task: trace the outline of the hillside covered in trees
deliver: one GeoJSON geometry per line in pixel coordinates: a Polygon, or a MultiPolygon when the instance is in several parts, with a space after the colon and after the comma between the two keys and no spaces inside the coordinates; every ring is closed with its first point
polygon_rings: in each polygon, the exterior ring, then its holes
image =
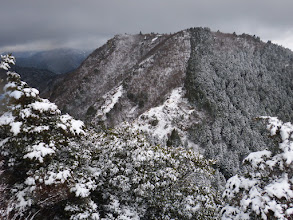
{"type": "Polygon", "coordinates": [[[62,111],[66,112],[84,121],[87,125],[113,127],[124,121],[135,123],[135,127],[150,134],[155,143],[166,144],[173,131],[177,133],[182,144],[188,148],[194,149],[210,159],[215,159],[217,168],[222,173],[226,179],[237,173],[241,167],[242,160],[251,152],[264,149],[272,144],[271,139],[267,137],[264,123],[255,121],[257,117],[265,115],[277,117],[284,121],[292,121],[293,93],[292,81],[293,71],[293,52],[270,42],[262,42],[258,37],[245,34],[240,35],[217,32],[213,32],[207,28],[192,28],[172,34],[157,34],[117,35],[92,53],[77,70],[58,79],[42,94],[58,105],[62,111]]]}
{"type": "Polygon", "coordinates": [[[1,102],[0,133],[1,162],[0,173],[0,214],[3,219],[21,219],[290,219],[293,213],[292,150],[293,129],[291,123],[285,121],[292,121],[292,95],[293,55],[291,51],[270,43],[263,43],[258,37],[212,32],[206,28],[193,28],[173,34],[117,35],[91,54],[78,69],[69,74],[59,77],[44,89],[42,94],[51,100],[41,98],[38,91],[22,81],[19,75],[8,68],[16,62],[13,56],[1,56],[1,67],[7,75],[1,102]]]}

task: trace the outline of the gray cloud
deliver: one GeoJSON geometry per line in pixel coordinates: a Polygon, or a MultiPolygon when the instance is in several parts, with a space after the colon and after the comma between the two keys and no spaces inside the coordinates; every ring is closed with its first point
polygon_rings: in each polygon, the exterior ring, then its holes
{"type": "Polygon", "coordinates": [[[95,48],[101,45],[107,39],[116,34],[123,33],[154,32],[165,33],[174,32],[191,27],[206,26],[216,31],[256,34],[265,40],[272,40],[292,49],[293,47],[290,39],[293,39],[293,15],[292,11],[293,5],[293,0],[248,0],[244,1],[230,0],[204,0],[200,1],[190,0],[89,0],[52,0],[48,1],[36,0],[27,0],[23,1],[13,0],[0,0],[0,50],[24,50],[62,47],[67,46],[74,47],[95,48]]]}

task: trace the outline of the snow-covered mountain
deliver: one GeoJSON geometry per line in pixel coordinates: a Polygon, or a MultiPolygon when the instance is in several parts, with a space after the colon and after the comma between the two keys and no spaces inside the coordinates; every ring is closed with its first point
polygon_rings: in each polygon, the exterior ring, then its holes
{"type": "Polygon", "coordinates": [[[173,89],[180,87],[184,84],[185,72],[190,53],[190,43],[189,34],[186,30],[172,35],[159,35],[155,34],[141,35],[123,35],[117,36],[110,40],[103,46],[92,53],[85,61],[82,66],[75,71],[67,75],[49,91],[49,97],[61,106],[60,108],[76,115],[80,118],[90,121],[95,124],[103,121],[108,125],[115,125],[125,120],[130,120],[135,118],[150,108],[163,103],[173,89]],[[107,105],[109,96],[114,95],[117,89],[122,93],[119,99],[115,99],[116,102],[111,111],[107,112],[107,121],[101,116],[98,110],[107,105]]]}
{"type": "Polygon", "coordinates": [[[152,141],[162,144],[175,146],[182,145],[200,152],[209,158],[216,159],[219,171],[227,178],[236,173],[239,169],[240,163],[249,152],[266,148],[270,142],[256,118],[263,115],[277,116],[284,121],[292,121],[293,91],[292,81],[293,73],[293,52],[271,43],[264,43],[257,37],[246,35],[226,34],[219,32],[213,32],[206,28],[193,28],[173,34],[118,35],[111,39],[103,46],[94,51],[77,70],[59,78],[42,94],[48,97],[64,111],[94,126],[102,125],[111,127],[119,125],[122,121],[128,121],[135,127],[147,133],[152,141]]]}

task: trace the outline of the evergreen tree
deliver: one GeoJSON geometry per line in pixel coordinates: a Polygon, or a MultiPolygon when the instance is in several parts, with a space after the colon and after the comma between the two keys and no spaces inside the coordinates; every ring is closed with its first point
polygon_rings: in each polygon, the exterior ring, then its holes
{"type": "Polygon", "coordinates": [[[270,117],[262,117],[268,120],[268,129],[270,130],[272,138],[277,142],[279,142],[278,147],[271,150],[265,150],[252,153],[243,161],[248,165],[247,170],[242,176],[238,175],[234,176],[227,181],[226,188],[224,195],[227,204],[222,210],[222,219],[276,219],[292,219],[293,215],[293,144],[292,140],[293,136],[293,125],[290,123],[284,123],[276,118],[270,117]]]}
{"type": "Polygon", "coordinates": [[[215,190],[212,186],[213,170],[210,165],[214,162],[205,159],[201,156],[193,152],[181,147],[176,148],[172,147],[152,146],[144,136],[127,124],[124,124],[114,129],[91,135],[96,146],[93,155],[96,155],[92,162],[92,169],[95,173],[97,186],[95,193],[101,198],[100,203],[105,204],[100,207],[105,219],[214,219],[217,215],[217,206],[220,201],[215,190]]]}
{"type": "MultiPolygon", "coordinates": [[[[1,184],[2,198],[0,206],[1,208],[1,216],[4,218],[16,218],[37,217],[44,215],[49,218],[53,218],[53,216],[64,215],[63,209],[77,191],[76,186],[81,180],[79,177],[85,174],[82,167],[89,157],[88,153],[85,146],[80,151],[80,137],[85,134],[83,127],[83,122],[74,119],[68,115],[62,115],[56,105],[45,99],[40,98],[38,90],[29,87],[26,83],[21,81],[20,77],[17,73],[7,71],[7,83],[4,88],[5,96],[3,102],[6,111],[0,118],[0,143],[1,178],[1,184]]],[[[11,56],[2,56],[1,67],[7,70],[10,64],[14,64],[14,58],[11,56]]]]}

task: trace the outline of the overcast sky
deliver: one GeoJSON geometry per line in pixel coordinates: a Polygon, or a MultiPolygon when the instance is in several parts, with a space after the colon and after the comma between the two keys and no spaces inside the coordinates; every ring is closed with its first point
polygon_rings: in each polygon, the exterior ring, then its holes
{"type": "Polygon", "coordinates": [[[0,52],[40,50],[64,47],[91,49],[97,48],[116,34],[127,33],[133,34],[141,32],[146,33],[152,32],[165,33],[175,32],[192,27],[209,27],[212,31],[235,32],[239,34],[246,33],[259,36],[265,41],[270,40],[293,50],[293,0],[177,0],[0,0],[0,52]]]}

